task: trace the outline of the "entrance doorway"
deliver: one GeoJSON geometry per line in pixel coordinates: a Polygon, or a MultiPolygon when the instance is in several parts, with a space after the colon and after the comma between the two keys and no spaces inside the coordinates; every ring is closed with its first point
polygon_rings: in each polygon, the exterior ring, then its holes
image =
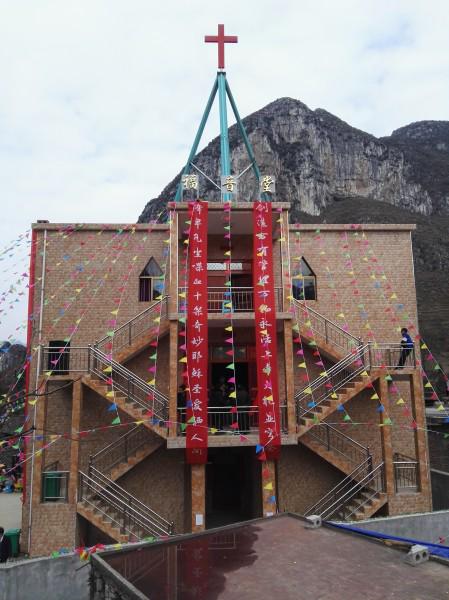
{"type": "Polygon", "coordinates": [[[248,447],[228,447],[226,448],[209,448],[208,461],[206,468],[206,527],[211,528],[238,522],[261,516],[262,512],[261,497],[261,482],[260,463],[256,458],[254,448],[248,447]]]}

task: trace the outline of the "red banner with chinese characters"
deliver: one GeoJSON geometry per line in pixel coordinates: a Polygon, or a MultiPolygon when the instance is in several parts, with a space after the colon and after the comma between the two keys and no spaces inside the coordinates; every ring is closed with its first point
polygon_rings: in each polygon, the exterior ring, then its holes
{"type": "Polygon", "coordinates": [[[278,459],[280,450],[280,418],[277,361],[276,326],[276,314],[273,263],[272,223],[272,206],[270,202],[255,202],[253,206],[253,266],[254,300],[256,339],[256,353],[259,418],[260,454],[265,453],[266,459],[278,459]]]}
{"type": "Polygon", "coordinates": [[[186,321],[187,381],[188,397],[186,416],[187,421],[186,434],[186,460],[188,464],[202,464],[207,462],[208,428],[207,406],[208,342],[207,260],[208,203],[198,201],[189,203],[190,226],[189,231],[187,308],[186,321]]]}

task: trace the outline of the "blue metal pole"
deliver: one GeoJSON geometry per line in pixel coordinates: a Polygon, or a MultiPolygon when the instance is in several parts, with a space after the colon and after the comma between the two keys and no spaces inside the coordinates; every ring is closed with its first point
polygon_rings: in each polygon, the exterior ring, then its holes
{"type": "Polygon", "coordinates": [[[181,175],[181,178],[175,196],[175,201],[180,201],[182,197],[182,176],[190,173],[191,163],[196,154],[206,123],[218,89],[217,79],[216,77],[204,112],[193,144],[186,164],[181,175]]]}
{"type": "MultiPolygon", "coordinates": [[[[225,72],[218,72],[217,77],[218,89],[219,105],[220,127],[221,166],[221,175],[224,176],[230,175],[231,171],[230,162],[230,155],[228,131],[227,108],[226,83],[226,76],[225,72]]],[[[226,202],[232,197],[228,194],[224,194],[223,198],[226,202]]]]}

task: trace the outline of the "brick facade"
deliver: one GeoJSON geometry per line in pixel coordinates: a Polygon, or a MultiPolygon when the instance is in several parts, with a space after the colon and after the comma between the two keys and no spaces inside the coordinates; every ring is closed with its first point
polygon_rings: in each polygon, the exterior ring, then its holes
{"type": "MultiPolygon", "coordinates": [[[[70,337],[71,360],[75,360],[75,347],[85,347],[131,319],[152,303],[139,301],[139,275],[151,256],[162,266],[167,264],[167,287],[170,323],[178,321],[176,297],[183,278],[175,276],[183,245],[175,231],[181,232],[184,216],[182,206],[172,220],[172,229],[165,225],[108,226],[84,225],[70,233],[53,224],[34,225],[38,238],[34,305],[39,308],[42,280],[43,231],[47,229],[46,266],[41,340],[35,325],[32,346],[70,337]]],[[[278,230],[274,247],[275,286],[282,289],[288,269],[285,261],[301,252],[316,275],[318,299],[307,303],[330,320],[337,320],[336,307],[338,302],[353,334],[365,339],[366,321],[360,315],[361,297],[377,342],[398,342],[399,336],[392,325],[391,300],[374,287],[369,266],[382,266],[384,275],[408,314],[408,322],[417,326],[416,300],[409,226],[365,226],[367,246],[347,226],[321,225],[319,241],[315,226],[291,226],[282,239],[278,230]],[[351,278],[345,265],[345,252],[351,255],[359,296],[349,293],[351,278]],[[373,252],[364,260],[368,248],[373,252]]],[[[76,383],[38,400],[37,423],[45,430],[44,440],[36,442],[36,450],[52,440],[51,435],[70,432],[27,463],[27,493],[23,511],[22,548],[27,550],[31,481],[31,465],[33,461],[33,497],[30,554],[39,555],[61,547],[71,547],[95,536],[95,524],[90,529],[77,513],[76,490],[78,471],[88,471],[89,456],[120,438],[130,427],[126,424],[136,420],[127,411],[118,409],[122,427],[104,427],[112,422],[111,402],[83,383],[76,383]],[[59,470],[70,470],[70,489],[73,493],[68,503],[41,503],[40,484],[42,469],[57,460],[59,470]],[[80,439],[77,431],[96,429],[80,439]],[[75,388],[80,390],[80,398],[75,400],[75,388]]],[[[278,322],[277,346],[281,404],[288,404],[289,431],[281,450],[281,458],[273,469],[278,509],[301,512],[314,503],[346,475],[297,440],[294,395],[304,385],[291,340],[291,315],[286,298],[278,322]]],[[[117,483],[168,521],[173,521],[177,532],[192,530],[192,514],[206,511],[206,469],[191,470],[185,463],[181,439],[177,449],[163,443],[121,476],[117,483]]],[[[343,413],[335,412],[325,420],[372,451],[374,465],[385,459],[379,414],[367,391],[363,391],[347,402],[345,407],[354,424],[343,423],[343,413]]],[[[169,346],[180,341],[166,328],[158,341],[156,388],[175,402],[182,369],[176,350],[169,346]]],[[[425,443],[407,424],[403,406],[396,404],[398,394],[389,394],[388,415],[400,426],[391,428],[391,450],[425,462],[427,454],[425,443]]],[[[388,512],[393,515],[430,509],[430,492],[428,483],[423,474],[421,493],[395,494],[388,498],[388,512]]],[[[235,228],[240,232],[232,236],[234,261],[250,259],[252,252],[252,236],[241,232],[250,227],[249,210],[240,204],[235,228]]],[[[149,356],[155,351],[147,346],[123,364],[144,381],[151,379],[149,356]]],[[[254,346],[254,318],[247,315],[234,320],[234,344],[254,346]]],[[[414,403],[422,404],[422,390],[416,385],[412,394],[410,381],[397,381],[400,396],[415,415],[414,403]]],[[[208,341],[211,347],[224,343],[223,315],[211,315],[208,341]]],[[[209,238],[209,259],[217,262],[224,253],[219,227],[209,238]]],[[[51,377],[47,386],[49,392],[86,374],[70,372],[67,376],[51,377]]],[[[304,341],[305,357],[310,379],[317,377],[321,369],[304,341]]],[[[253,516],[260,516],[263,506],[257,491],[252,494],[253,516]]],[[[227,439],[217,435],[213,443],[223,446],[221,452],[226,453],[227,439]]],[[[281,222],[286,223],[288,206],[279,204],[281,222]]],[[[37,381],[35,352],[31,365],[31,382],[37,381]]],[[[251,485],[260,491],[260,475],[258,471],[258,478],[251,475],[251,485]]],[[[323,354],[326,369],[336,362],[323,354]]],[[[149,440],[159,439],[157,433],[148,431],[149,440]]],[[[177,439],[175,428],[170,424],[170,437],[177,439]]],[[[251,469],[260,470],[260,463],[254,460],[251,469]]],[[[39,312],[35,307],[35,324],[39,312]]]]}

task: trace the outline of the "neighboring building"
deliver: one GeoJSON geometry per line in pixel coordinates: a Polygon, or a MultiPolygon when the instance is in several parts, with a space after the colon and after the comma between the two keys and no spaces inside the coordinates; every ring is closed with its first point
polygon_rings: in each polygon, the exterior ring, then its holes
{"type": "Polygon", "coordinates": [[[319,226],[289,224],[289,204],[276,201],[275,179],[260,172],[225,77],[223,43],[238,39],[220,32],[206,40],[219,43],[219,70],[166,225],[60,225],[43,222],[34,225],[31,262],[28,390],[43,394],[29,401],[28,412],[37,432],[28,445],[21,548],[36,556],[60,548],[192,531],[286,511],[349,519],[431,510],[422,382],[413,347],[401,354],[400,328],[405,322],[413,335],[418,331],[411,237],[412,225],[319,226]],[[221,137],[221,197],[225,202],[196,202],[199,185],[192,164],[216,92],[219,97],[221,137]],[[228,138],[226,94],[229,99],[246,146],[261,200],[244,203],[238,193],[238,176],[232,176],[228,138]]]}

